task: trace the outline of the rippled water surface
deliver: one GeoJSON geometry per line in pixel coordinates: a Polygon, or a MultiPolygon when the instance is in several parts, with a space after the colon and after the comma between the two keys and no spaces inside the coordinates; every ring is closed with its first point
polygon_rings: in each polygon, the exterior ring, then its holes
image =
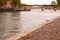
{"type": "Polygon", "coordinates": [[[47,21],[48,20],[50,20],[58,16],[60,16],[60,10],[55,11],[49,10],[42,11],[38,10],[31,10],[33,11],[29,11],[17,12],[4,12],[0,13],[0,40],[5,40],[10,37],[19,33],[22,33],[34,27],[47,21]]]}

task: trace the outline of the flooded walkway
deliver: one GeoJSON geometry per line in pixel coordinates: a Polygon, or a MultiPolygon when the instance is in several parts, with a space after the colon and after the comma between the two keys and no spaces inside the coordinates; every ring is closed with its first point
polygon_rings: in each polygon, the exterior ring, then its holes
{"type": "Polygon", "coordinates": [[[30,29],[45,22],[54,18],[58,16],[60,16],[60,10],[55,11],[51,10],[46,10],[42,12],[43,11],[37,10],[30,10],[32,11],[28,11],[24,12],[26,11],[22,12],[6,12],[0,13],[0,40],[5,40],[10,37],[19,33],[21,33],[25,32],[30,29]]]}

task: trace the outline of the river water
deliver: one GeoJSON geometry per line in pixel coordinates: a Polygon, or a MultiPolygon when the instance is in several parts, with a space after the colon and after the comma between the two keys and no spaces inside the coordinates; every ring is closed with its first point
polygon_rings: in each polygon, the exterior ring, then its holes
{"type": "Polygon", "coordinates": [[[25,32],[30,29],[45,22],[48,20],[50,20],[58,16],[60,16],[60,10],[55,11],[51,10],[49,10],[41,11],[36,9],[36,10],[27,11],[17,12],[4,12],[0,13],[0,40],[5,40],[10,37],[19,33],[21,33],[25,32]]]}

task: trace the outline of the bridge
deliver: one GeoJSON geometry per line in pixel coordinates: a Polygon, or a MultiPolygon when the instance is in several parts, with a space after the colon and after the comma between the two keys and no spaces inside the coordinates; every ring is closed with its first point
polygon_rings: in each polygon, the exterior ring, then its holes
{"type": "Polygon", "coordinates": [[[19,5],[22,6],[26,6],[30,8],[31,9],[37,9],[35,8],[40,9],[41,7],[46,8],[57,7],[57,5],[19,5]]]}
{"type": "MultiPolygon", "coordinates": [[[[51,6],[53,5],[19,5],[22,6],[51,6]]],[[[54,6],[58,6],[56,5],[55,5],[54,6]]]]}

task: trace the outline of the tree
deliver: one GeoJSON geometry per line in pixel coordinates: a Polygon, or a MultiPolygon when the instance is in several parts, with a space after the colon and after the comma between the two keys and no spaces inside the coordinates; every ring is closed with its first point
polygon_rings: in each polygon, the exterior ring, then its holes
{"type": "Polygon", "coordinates": [[[7,2],[7,0],[0,0],[0,5],[5,5],[7,2]]]}
{"type": "Polygon", "coordinates": [[[12,0],[11,4],[15,7],[17,6],[15,5],[20,5],[21,3],[21,1],[19,0],[12,0]]]}
{"type": "Polygon", "coordinates": [[[0,8],[2,5],[2,0],[0,0],[0,8]]]}
{"type": "Polygon", "coordinates": [[[57,0],[57,3],[60,8],[60,0],[57,0]]]}
{"type": "Polygon", "coordinates": [[[21,3],[21,1],[19,0],[0,0],[0,5],[3,5],[7,3],[7,1],[11,1],[11,4],[15,6],[18,5],[22,4],[21,3]]]}

